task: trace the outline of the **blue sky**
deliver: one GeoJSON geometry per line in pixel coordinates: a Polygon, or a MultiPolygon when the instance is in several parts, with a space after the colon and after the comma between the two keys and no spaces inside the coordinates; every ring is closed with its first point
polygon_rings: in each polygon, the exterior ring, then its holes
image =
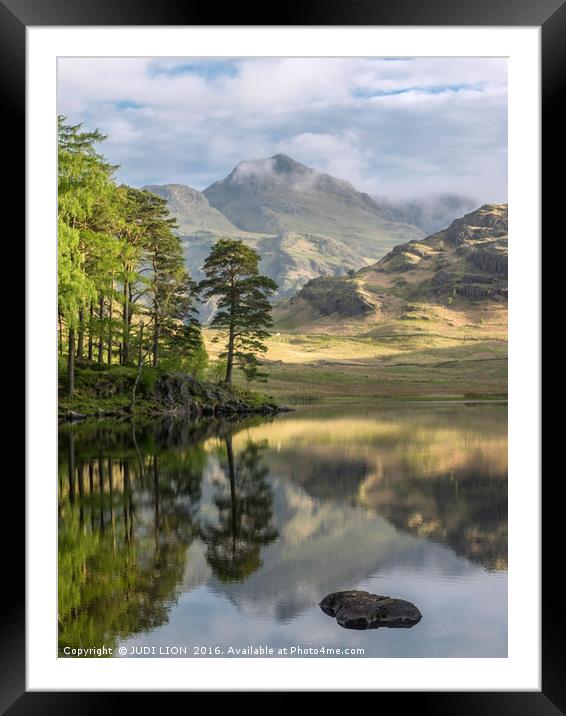
{"type": "Polygon", "coordinates": [[[267,157],[283,152],[299,161],[349,181],[362,191],[394,198],[414,197],[439,192],[453,192],[470,196],[480,203],[507,201],[507,60],[498,58],[248,58],[211,59],[179,58],[60,58],[58,68],[58,111],[75,123],[80,121],[109,135],[103,150],[110,162],[121,165],[116,178],[131,185],[182,183],[201,189],[226,176],[239,161],[267,157]]]}

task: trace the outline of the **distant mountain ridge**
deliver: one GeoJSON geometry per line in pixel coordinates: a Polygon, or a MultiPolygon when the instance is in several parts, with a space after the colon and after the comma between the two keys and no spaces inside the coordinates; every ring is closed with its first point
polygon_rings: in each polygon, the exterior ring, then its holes
{"type": "Polygon", "coordinates": [[[270,158],[240,162],[226,178],[213,184],[203,191],[211,206],[219,210],[241,229],[248,231],[273,234],[291,232],[321,235],[350,242],[360,255],[371,259],[399,241],[422,236],[422,232],[414,226],[386,219],[380,213],[376,202],[367,194],[358,191],[348,182],[310,168],[283,154],[278,154],[270,158]]]}
{"type": "Polygon", "coordinates": [[[386,197],[377,196],[373,197],[382,215],[391,220],[412,224],[424,231],[427,236],[439,231],[449,225],[452,221],[477,207],[477,203],[473,198],[447,193],[440,193],[427,195],[416,198],[397,200],[391,200],[386,197]]]}
{"type": "Polygon", "coordinates": [[[185,235],[194,231],[205,231],[238,233],[237,227],[221,212],[211,206],[203,193],[186,185],[175,184],[149,185],[143,188],[167,200],[169,210],[177,219],[180,231],[185,235]]]}

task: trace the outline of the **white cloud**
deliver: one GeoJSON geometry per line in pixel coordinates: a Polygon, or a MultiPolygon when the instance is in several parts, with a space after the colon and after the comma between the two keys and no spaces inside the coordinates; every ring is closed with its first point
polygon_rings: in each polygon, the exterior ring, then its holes
{"type": "Polygon", "coordinates": [[[507,67],[504,59],[434,58],[392,60],[365,58],[308,58],[208,60],[181,59],[65,58],[59,60],[58,111],[109,135],[103,150],[111,162],[121,164],[119,179],[134,184],[180,182],[201,188],[226,175],[240,160],[266,157],[282,151],[300,161],[352,182],[357,188],[373,193],[405,196],[433,191],[460,191],[484,201],[506,199],[506,163],[507,67]]]}

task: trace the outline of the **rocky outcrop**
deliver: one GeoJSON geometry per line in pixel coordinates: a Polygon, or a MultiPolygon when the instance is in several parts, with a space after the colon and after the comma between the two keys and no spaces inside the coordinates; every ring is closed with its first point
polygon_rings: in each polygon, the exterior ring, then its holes
{"type": "Polygon", "coordinates": [[[435,287],[444,286],[453,282],[454,280],[454,275],[443,269],[434,274],[431,280],[431,285],[435,287]]]}
{"type": "Polygon", "coordinates": [[[495,274],[507,277],[508,271],[508,256],[506,251],[485,249],[479,249],[470,253],[468,258],[471,263],[480,270],[488,273],[495,274]]]}
{"type": "Polygon", "coordinates": [[[415,605],[405,600],[372,594],[364,591],[352,590],[332,593],[327,596],[318,604],[324,613],[335,618],[339,625],[345,628],[362,630],[382,627],[403,628],[410,628],[419,622],[422,617],[421,613],[415,605]]]}
{"type": "Polygon", "coordinates": [[[85,414],[75,411],[71,410],[67,410],[62,413],[61,418],[67,422],[76,422],[81,421],[87,418],[85,414]]]}
{"type": "Polygon", "coordinates": [[[301,290],[297,296],[308,302],[312,308],[316,310],[320,316],[326,316],[334,314],[345,317],[353,317],[365,314],[373,310],[374,306],[358,289],[356,282],[345,278],[335,277],[322,277],[309,281],[301,290]]]}
{"type": "Polygon", "coordinates": [[[479,300],[487,298],[492,294],[492,290],[488,286],[473,284],[464,284],[456,287],[456,293],[469,299],[474,300],[479,300]]]}
{"type": "Polygon", "coordinates": [[[165,373],[156,380],[154,394],[157,412],[172,412],[185,413],[199,417],[226,417],[238,415],[250,415],[255,414],[268,415],[275,414],[284,409],[274,403],[254,400],[247,396],[243,396],[232,387],[227,385],[213,384],[198,380],[191,376],[183,373],[165,373]]]}
{"type": "MultiPolygon", "coordinates": [[[[389,320],[409,320],[405,317],[411,313],[404,304],[420,304],[441,305],[454,311],[467,310],[471,303],[485,302],[488,309],[497,304],[505,305],[507,298],[508,239],[507,234],[507,204],[502,204],[485,205],[455,221],[446,229],[424,238],[397,245],[379,261],[342,277],[323,277],[309,281],[294,297],[280,302],[274,312],[277,325],[284,329],[297,328],[304,330],[309,323],[319,330],[321,318],[332,316],[340,330],[349,330],[356,324],[367,326],[384,324],[389,320]]],[[[323,323],[325,330],[331,323],[326,319],[323,323]]],[[[436,312],[437,319],[444,320],[441,316],[436,312]]]]}
{"type": "Polygon", "coordinates": [[[468,240],[476,240],[484,238],[492,238],[507,235],[507,210],[504,211],[494,210],[494,205],[486,205],[473,212],[466,214],[461,218],[453,221],[445,233],[447,241],[452,244],[460,244],[468,240]]]}
{"type": "Polygon", "coordinates": [[[134,402],[132,398],[136,381],[136,369],[132,367],[91,364],[82,363],[76,365],[76,397],[69,401],[63,392],[65,388],[64,381],[60,381],[59,420],[63,422],[75,422],[89,417],[126,419],[132,417],[170,415],[185,417],[192,419],[207,418],[236,418],[254,415],[272,415],[289,409],[278,405],[265,395],[222,383],[210,383],[181,372],[160,372],[156,375],[146,375],[147,380],[139,380],[134,402]]]}

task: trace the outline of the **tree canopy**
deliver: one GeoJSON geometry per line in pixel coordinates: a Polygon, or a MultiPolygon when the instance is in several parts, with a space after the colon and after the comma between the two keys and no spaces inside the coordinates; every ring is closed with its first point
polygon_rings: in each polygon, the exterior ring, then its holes
{"type": "Polygon", "coordinates": [[[64,116],[58,118],[58,279],[59,351],[66,358],[67,397],[73,398],[75,361],[138,366],[138,377],[144,365],[194,373],[203,369],[207,360],[197,309],[200,298],[214,302],[216,310],[210,325],[218,330],[217,341],[226,335],[226,346],[220,357],[226,361],[224,381],[232,384],[234,367],[240,368],[247,380],[262,378],[258,356],[266,351],[265,341],[272,323],[270,298],[277,287],[274,281],[260,274],[258,253],[240,241],[221,238],[214,244],[202,268],[206,278],[198,284],[190,276],[176,222],[169,212],[166,200],[148,191],[117,183],[114,175],[118,167],[108,162],[98,148],[107,137],[97,130],[87,131],[79,124],[69,124],[64,116]]]}
{"type": "Polygon", "coordinates": [[[68,395],[73,396],[75,359],[129,365],[141,353],[155,368],[163,361],[170,361],[191,370],[191,358],[202,365],[204,349],[196,313],[197,287],[186,268],[181,240],[175,233],[176,225],[163,199],[149,192],[116,183],[114,173],[117,168],[105,160],[97,146],[107,138],[98,131],[84,131],[81,124],[69,125],[64,117],[58,118],[58,296],[60,353],[67,352],[68,395]],[[144,335],[147,346],[138,345],[144,335]],[[144,334],[143,325],[149,326],[144,334]]]}
{"type": "Polygon", "coordinates": [[[203,268],[206,279],[200,283],[206,299],[217,299],[217,310],[210,325],[227,333],[227,342],[226,349],[221,355],[226,361],[225,383],[231,383],[234,364],[242,369],[245,375],[250,378],[259,378],[257,354],[266,351],[265,339],[269,336],[267,329],[272,325],[270,296],[277,288],[277,284],[271,279],[258,273],[259,256],[257,252],[240,241],[221,239],[212,248],[203,268]]]}

